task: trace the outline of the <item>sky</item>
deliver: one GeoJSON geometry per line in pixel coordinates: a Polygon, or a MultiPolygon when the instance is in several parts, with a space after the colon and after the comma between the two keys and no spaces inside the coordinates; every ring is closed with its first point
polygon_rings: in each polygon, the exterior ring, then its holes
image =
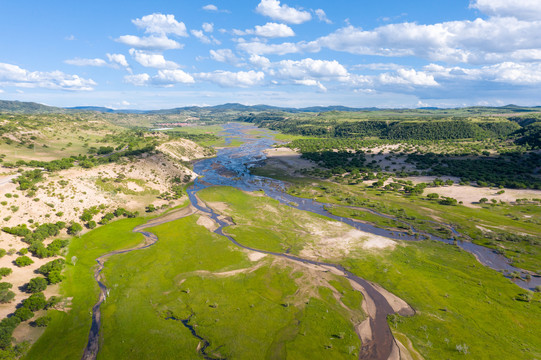
{"type": "Polygon", "coordinates": [[[434,106],[439,107],[457,107],[477,105],[541,105],[541,0],[332,0],[233,0],[118,1],[1,0],[0,5],[0,99],[30,101],[56,106],[104,106],[117,109],[161,109],[195,105],[204,106],[232,102],[250,105],[261,104],[292,107],[342,105],[354,107],[408,108],[434,106]]]}

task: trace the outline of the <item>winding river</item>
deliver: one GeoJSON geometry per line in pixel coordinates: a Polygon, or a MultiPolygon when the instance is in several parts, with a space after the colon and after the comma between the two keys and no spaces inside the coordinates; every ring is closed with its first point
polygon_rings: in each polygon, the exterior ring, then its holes
{"type": "MultiPolygon", "coordinates": [[[[471,253],[484,265],[505,274],[515,272],[524,273],[521,269],[511,266],[508,259],[487,248],[457,239],[446,239],[424,233],[418,233],[412,228],[410,232],[392,231],[332,214],[325,209],[332,205],[293,196],[285,193],[285,184],[278,180],[252,175],[248,169],[265,159],[264,150],[271,148],[275,143],[269,130],[266,135],[256,137],[247,135],[248,130],[257,129],[254,125],[232,123],[224,125],[224,135],[228,144],[233,138],[244,142],[242,146],[219,149],[216,157],[200,160],[194,164],[194,170],[199,176],[188,190],[188,195],[193,208],[211,217],[219,226],[214,232],[229,239],[234,244],[242,248],[261,253],[286,258],[292,261],[323,267],[347,278],[359,286],[365,297],[371,299],[375,307],[375,313],[370,316],[370,326],[372,333],[372,340],[364,344],[359,353],[359,359],[367,359],[388,360],[392,355],[395,359],[399,350],[387,322],[387,316],[396,313],[380,290],[371,283],[351,273],[339,265],[300,258],[291,254],[271,252],[244,246],[223,231],[229,224],[223,220],[221,216],[198,199],[197,192],[206,187],[223,185],[230,186],[246,191],[263,190],[266,195],[288,206],[318,214],[340,221],[362,231],[397,240],[419,241],[418,237],[454,244],[471,253]]],[[[96,259],[98,266],[94,274],[100,290],[99,300],[92,309],[92,324],[87,345],[82,360],[95,359],[99,350],[100,307],[107,295],[107,288],[102,281],[101,273],[105,261],[111,256],[145,248],[153,245],[158,240],[155,235],[142,230],[179,218],[174,216],[168,218],[159,218],[133,230],[144,235],[146,241],[135,248],[111,252],[96,259]]],[[[512,280],[518,285],[526,289],[532,289],[541,283],[541,278],[534,278],[530,281],[512,280]]],[[[398,313],[402,315],[414,315],[413,309],[402,309],[398,313]]],[[[183,325],[189,328],[189,320],[182,320],[183,325]]],[[[451,228],[456,238],[461,235],[451,228]]]]}

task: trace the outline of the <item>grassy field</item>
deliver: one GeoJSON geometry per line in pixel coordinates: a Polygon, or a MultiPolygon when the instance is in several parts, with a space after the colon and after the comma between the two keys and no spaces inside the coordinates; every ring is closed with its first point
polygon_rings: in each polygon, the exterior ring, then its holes
{"type": "Polygon", "coordinates": [[[52,320],[45,332],[32,347],[24,358],[29,360],[40,359],[80,359],[87,344],[91,321],[91,309],[97,300],[99,291],[98,286],[93,277],[93,270],[96,265],[95,258],[114,250],[132,247],[144,240],[142,236],[131,231],[134,227],[144,222],[143,218],[121,220],[99,228],[71,241],[67,258],[70,262],[72,257],[76,257],[75,266],[68,264],[64,273],[65,279],[61,284],[61,292],[63,296],[71,300],[71,306],[65,311],[48,310],[52,320]]]}
{"type": "MultiPolygon", "coordinates": [[[[518,300],[526,291],[513,284],[498,273],[483,266],[471,255],[454,246],[430,241],[403,242],[392,251],[368,251],[358,250],[339,261],[360,276],[380,284],[406,301],[416,309],[417,315],[411,318],[393,317],[389,320],[395,331],[406,335],[425,358],[463,358],[466,350],[471,358],[480,359],[504,358],[509,359],[533,359],[541,357],[541,342],[536,334],[540,324],[541,305],[539,294],[533,295],[533,301],[527,302],[518,300]]],[[[295,213],[286,211],[283,206],[262,197],[248,195],[232,189],[224,188],[215,191],[203,191],[199,194],[203,200],[225,202],[229,205],[225,212],[240,226],[226,229],[245,245],[260,247],[270,250],[285,249],[282,243],[288,237],[275,227],[272,232],[262,230],[270,227],[266,220],[270,217],[263,212],[261,204],[265,205],[264,210],[270,213],[274,207],[276,223],[284,223],[284,227],[292,231],[296,225],[283,221],[295,213]],[[249,222],[250,210],[257,209],[257,220],[249,222]]],[[[308,237],[298,236],[295,249],[311,244],[308,237]]]]}
{"type": "Polygon", "coordinates": [[[228,240],[211,233],[205,228],[196,224],[198,214],[150,229],[160,240],[153,247],[113,258],[107,263],[105,274],[111,293],[102,310],[104,342],[98,359],[120,359],[177,358],[182,353],[184,358],[201,358],[197,351],[199,340],[193,337],[178,319],[188,319],[199,335],[211,343],[206,353],[233,359],[247,359],[262,358],[264,352],[266,358],[354,359],[360,343],[349,320],[353,312],[359,320],[359,298],[351,294],[351,288],[334,278],[335,285],[344,295],[344,303],[357,307],[355,311],[348,312],[338,304],[330,289],[302,282],[307,276],[301,268],[281,262],[273,263],[271,257],[252,263],[244,252],[230,244],[228,240]],[[228,271],[233,272],[225,275],[216,274],[228,271]]]}
{"type": "Polygon", "coordinates": [[[531,302],[518,301],[518,295],[526,292],[505,279],[499,274],[479,264],[473,256],[453,246],[435,242],[423,241],[397,247],[390,255],[381,256],[375,253],[365,253],[344,261],[344,265],[360,276],[376,282],[408,302],[418,313],[411,318],[391,317],[389,321],[395,331],[406,334],[418,351],[428,359],[464,359],[466,355],[458,350],[467,347],[468,358],[477,359],[536,359],[541,357],[541,341],[538,335],[538,330],[541,326],[541,299],[538,294],[531,302]]]}

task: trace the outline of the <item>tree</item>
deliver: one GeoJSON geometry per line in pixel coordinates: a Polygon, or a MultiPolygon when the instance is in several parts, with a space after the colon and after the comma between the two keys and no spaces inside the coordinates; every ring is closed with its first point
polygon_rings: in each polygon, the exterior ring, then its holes
{"type": "Polygon", "coordinates": [[[439,198],[439,194],[435,193],[429,193],[431,194],[427,194],[427,198],[432,200],[433,199],[437,199],[439,198]]]}
{"type": "Polygon", "coordinates": [[[89,221],[87,225],[88,229],[94,229],[97,225],[95,221],[94,220],[90,220],[92,221],[89,221]]]}
{"type": "Polygon", "coordinates": [[[23,307],[30,309],[32,311],[37,311],[42,309],[46,306],[47,302],[44,294],[40,292],[38,293],[32,294],[30,297],[23,301],[23,307]]]}
{"type": "Polygon", "coordinates": [[[488,199],[484,197],[480,199],[479,202],[479,203],[483,204],[489,201],[488,200],[488,199]]]}
{"type": "Polygon", "coordinates": [[[21,307],[15,311],[14,316],[18,317],[21,321],[26,321],[30,319],[34,316],[34,313],[30,310],[27,308],[21,307]]]}
{"type": "Polygon", "coordinates": [[[15,297],[15,293],[12,291],[8,289],[2,289],[4,290],[0,290],[0,303],[9,303],[15,297]]]}
{"type": "Polygon", "coordinates": [[[27,291],[31,293],[36,293],[45,290],[48,284],[46,279],[41,277],[37,277],[30,280],[26,288],[27,291]]]}
{"type": "Polygon", "coordinates": [[[7,267],[1,267],[0,270],[0,277],[6,276],[11,274],[12,273],[12,269],[7,267]]]}
{"type": "Polygon", "coordinates": [[[44,327],[48,326],[48,325],[52,319],[50,316],[44,316],[35,320],[31,325],[37,327],[44,327]]]}
{"type": "Polygon", "coordinates": [[[78,223],[73,223],[72,225],[68,227],[68,234],[72,235],[76,235],[80,233],[83,229],[83,227],[78,223]]]}
{"type": "Polygon", "coordinates": [[[24,267],[32,264],[34,261],[27,256],[19,256],[15,261],[16,265],[20,267],[24,267]]]}

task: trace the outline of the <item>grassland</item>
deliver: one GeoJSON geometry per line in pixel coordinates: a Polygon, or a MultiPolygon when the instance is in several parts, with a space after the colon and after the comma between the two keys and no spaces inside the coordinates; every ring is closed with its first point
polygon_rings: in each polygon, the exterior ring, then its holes
{"type": "Polygon", "coordinates": [[[131,232],[134,227],[144,222],[143,218],[121,220],[99,228],[80,237],[72,239],[67,257],[71,265],[67,266],[63,274],[65,278],[61,285],[61,295],[72,302],[65,311],[49,310],[48,314],[53,318],[51,322],[44,333],[33,346],[24,358],[29,360],[40,359],[77,359],[81,357],[87,342],[91,323],[91,309],[98,298],[98,286],[93,277],[93,269],[96,264],[96,258],[111,251],[135,246],[143,240],[142,235],[131,232]]]}
{"type": "MultiPolygon", "coordinates": [[[[107,264],[104,272],[107,284],[112,290],[102,309],[103,333],[103,346],[98,359],[123,359],[174,358],[181,354],[188,358],[201,358],[197,351],[199,342],[179,320],[188,319],[199,335],[211,343],[206,352],[212,356],[240,359],[259,358],[265,350],[268,358],[280,358],[287,353],[290,359],[302,349],[302,358],[353,358],[360,344],[348,318],[352,315],[338,304],[331,290],[301,282],[306,276],[302,269],[267,259],[251,262],[245,252],[235,247],[226,239],[210,233],[205,227],[196,224],[197,215],[149,229],[160,238],[154,247],[112,258],[107,264]],[[303,294],[310,288],[311,297],[303,294]],[[324,345],[332,345],[326,351],[324,345]]],[[[350,305],[361,305],[344,284],[340,289],[350,305]]],[[[355,313],[361,317],[357,306],[355,313]]]]}
{"type": "MultiPolygon", "coordinates": [[[[513,284],[498,273],[483,266],[471,255],[454,246],[431,241],[403,242],[392,251],[356,250],[339,260],[342,264],[360,276],[376,282],[408,302],[418,313],[412,318],[392,317],[389,321],[395,331],[405,335],[412,341],[414,347],[426,358],[461,359],[466,351],[471,358],[480,359],[504,358],[511,359],[538,358],[541,354],[541,343],[536,333],[540,325],[541,302],[538,294],[529,302],[519,300],[526,291],[513,284]]],[[[227,202],[228,206],[224,212],[232,217],[234,222],[243,227],[227,229],[240,242],[249,246],[261,246],[269,250],[277,250],[277,236],[287,237],[273,227],[273,232],[262,231],[260,227],[268,227],[266,214],[261,212],[261,203],[265,204],[267,211],[279,214],[276,222],[280,223],[293,214],[288,212],[284,205],[278,205],[258,196],[251,196],[232,189],[223,188],[217,191],[204,191],[199,194],[212,205],[212,201],[227,202]],[[250,216],[249,209],[257,209],[258,216],[249,223],[245,220],[250,216]]],[[[295,250],[305,246],[313,246],[308,237],[298,236],[295,250]]],[[[293,229],[293,225],[286,223],[283,228],[293,229]]]]}

